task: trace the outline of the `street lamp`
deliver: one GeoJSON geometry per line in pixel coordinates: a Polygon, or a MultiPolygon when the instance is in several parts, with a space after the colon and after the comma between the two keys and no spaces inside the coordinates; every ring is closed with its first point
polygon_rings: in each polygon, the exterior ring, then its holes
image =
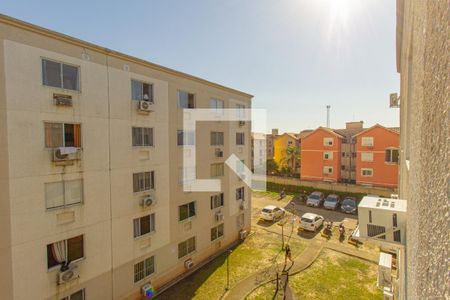
{"type": "Polygon", "coordinates": [[[228,249],[226,261],[227,263],[227,283],[226,290],[229,290],[229,256],[232,252],[231,248],[229,251],[228,249]]]}

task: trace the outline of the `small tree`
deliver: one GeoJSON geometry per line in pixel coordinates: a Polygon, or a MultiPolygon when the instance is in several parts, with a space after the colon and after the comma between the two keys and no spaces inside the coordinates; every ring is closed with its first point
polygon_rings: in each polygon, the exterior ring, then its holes
{"type": "Polygon", "coordinates": [[[274,159],[268,159],[266,162],[266,171],[268,175],[273,175],[278,173],[279,167],[277,163],[274,159]]]}
{"type": "Polygon", "coordinates": [[[294,146],[288,146],[286,149],[285,154],[282,160],[283,162],[283,168],[286,167],[291,170],[289,174],[292,175],[295,173],[296,167],[298,163],[300,160],[300,151],[298,147],[294,146]]]}

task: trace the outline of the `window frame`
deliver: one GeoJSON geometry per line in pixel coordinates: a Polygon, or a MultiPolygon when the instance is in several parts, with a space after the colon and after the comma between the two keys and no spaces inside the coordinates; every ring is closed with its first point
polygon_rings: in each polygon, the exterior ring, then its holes
{"type": "Polygon", "coordinates": [[[225,105],[225,101],[217,98],[212,97],[211,99],[210,97],[209,105],[210,109],[214,110],[215,113],[219,115],[223,115],[224,113],[225,105]],[[220,102],[222,103],[222,107],[221,108],[217,106],[217,102],[218,103],[220,102]],[[213,104],[214,102],[214,106],[213,104]]]}
{"type": "Polygon", "coordinates": [[[192,201],[178,206],[178,222],[185,222],[191,220],[197,216],[197,206],[196,201],[192,201]],[[182,207],[186,207],[187,214],[186,217],[182,219],[181,212],[182,207]],[[194,213],[195,214],[191,215],[191,205],[193,205],[193,209],[194,213]]]}
{"type": "Polygon", "coordinates": [[[178,259],[181,259],[196,252],[196,236],[193,236],[179,243],[178,244],[178,259]],[[185,254],[180,256],[180,245],[183,245],[181,244],[185,244],[184,248],[185,247],[186,252],[185,254]],[[193,246],[194,246],[192,250],[193,251],[189,251],[190,246],[192,246],[192,245],[189,245],[189,241],[193,241],[193,246]]]}
{"type": "Polygon", "coordinates": [[[373,172],[374,174],[373,168],[361,168],[361,173],[360,173],[362,177],[373,177],[373,172]],[[364,175],[365,170],[366,171],[370,171],[372,173],[369,175],[364,175]]]}
{"type": "Polygon", "coordinates": [[[150,277],[155,274],[156,270],[155,256],[153,255],[149,257],[148,257],[141,261],[136,262],[133,267],[133,280],[134,284],[138,283],[150,277]],[[145,263],[149,260],[153,261],[152,262],[152,266],[151,273],[147,274],[148,268],[147,264],[145,263]],[[142,264],[142,271],[141,270],[137,270],[137,265],[140,265],[138,264],[142,264]],[[142,277],[138,279],[139,274],[136,273],[140,273],[142,272],[142,277]]]}
{"type": "Polygon", "coordinates": [[[44,192],[46,196],[46,191],[45,189],[47,185],[52,184],[60,183],[62,184],[63,198],[64,204],[60,206],[50,207],[48,207],[47,203],[47,199],[45,196],[46,207],[46,211],[49,211],[61,209],[74,206],[83,205],[84,203],[84,180],[82,179],[73,179],[69,180],[65,180],[53,182],[48,182],[44,183],[44,192]],[[81,197],[80,202],[75,203],[71,204],[66,204],[66,183],[69,182],[73,182],[75,181],[80,181],[81,185],[80,192],[81,197]]]}
{"type": "Polygon", "coordinates": [[[242,200],[245,201],[245,187],[243,186],[236,188],[235,193],[236,193],[235,195],[236,201],[242,200]]]}
{"type": "Polygon", "coordinates": [[[211,228],[210,231],[210,238],[211,242],[218,241],[216,240],[224,238],[224,223],[222,223],[218,225],[211,228]],[[221,226],[221,235],[219,235],[219,229],[221,226]],[[214,238],[213,237],[213,231],[215,231],[214,238]]]}
{"type": "Polygon", "coordinates": [[[152,170],[150,171],[146,171],[134,173],[132,175],[133,185],[133,193],[141,193],[145,192],[154,191],[156,186],[155,177],[155,172],[156,171],[152,170]],[[148,172],[149,176],[149,188],[145,190],[146,185],[145,181],[147,181],[145,177],[148,172]],[[138,180],[137,185],[139,186],[139,190],[135,190],[135,185],[136,187],[135,181],[136,175],[138,180]],[[144,189],[141,189],[141,180],[144,184],[144,189]]]}
{"type": "Polygon", "coordinates": [[[374,153],[372,152],[361,152],[361,161],[364,162],[373,162],[374,160],[374,153]],[[370,159],[364,159],[364,155],[369,155],[370,153],[371,157],[370,159]]]}
{"type": "Polygon", "coordinates": [[[224,164],[225,163],[214,163],[210,164],[210,174],[211,178],[223,177],[225,175],[224,164]],[[217,172],[220,171],[222,172],[217,172]],[[214,173],[213,171],[214,169],[214,173]]]}
{"type": "Polygon", "coordinates": [[[236,145],[240,146],[244,146],[245,144],[245,132],[236,132],[236,145]]]}
{"type": "Polygon", "coordinates": [[[53,88],[65,91],[68,91],[81,93],[81,66],[79,65],[68,63],[58,60],[48,58],[40,56],[41,62],[41,84],[46,87],[53,88]],[[49,85],[45,84],[45,79],[46,77],[44,73],[45,72],[44,67],[44,61],[48,61],[59,64],[60,66],[60,74],[61,86],[59,87],[49,85]],[[75,89],[64,88],[64,76],[63,67],[64,65],[77,68],[77,88],[75,89]]]}
{"type": "Polygon", "coordinates": [[[211,131],[210,134],[210,146],[214,146],[216,147],[225,145],[225,135],[223,131],[211,131]]]}
{"type": "Polygon", "coordinates": [[[82,300],[86,300],[86,295],[85,288],[81,288],[83,289],[78,290],[63,298],[60,300],[71,300],[73,296],[77,293],[81,291],[82,295],[82,300]]]}
{"type": "Polygon", "coordinates": [[[323,159],[326,160],[333,160],[333,152],[331,151],[324,151],[323,154],[323,159]]]}
{"type": "MultiPolygon", "coordinates": [[[[47,149],[55,149],[61,147],[69,147],[71,146],[66,146],[66,141],[65,137],[66,133],[66,125],[74,125],[72,126],[78,125],[79,127],[79,139],[80,143],[79,147],[73,147],[78,149],[82,149],[83,144],[82,139],[83,135],[82,134],[82,128],[81,123],[60,122],[48,121],[44,121],[44,148],[47,149]],[[46,139],[47,138],[46,133],[46,126],[47,124],[52,125],[56,124],[60,124],[62,127],[62,133],[61,131],[62,141],[61,146],[57,147],[51,147],[47,146],[46,139]]],[[[75,134],[74,136],[74,145],[75,143],[75,134]]],[[[53,138],[52,141],[53,143],[53,138]]]]}
{"type": "Polygon", "coordinates": [[[331,175],[332,175],[334,171],[334,170],[333,166],[323,166],[322,172],[324,173],[322,174],[331,175]],[[325,171],[325,168],[328,169],[326,173],[325,171]],[[329,171],[331,168],[331,172],[329,171]]]}
{"type": "Polygon", "coordinates": [[[154,84],[137,79],[131,78],[130,85],[131,83],[131,100],[134,101],[147,101],[150,103],[154,104],[154,84]],[[136,82],[140,84],[140,93],[141,99],[137,99],[133,98],[133,82],[136,82]],[[144,84],[149,86],[149,93],[150,93],[148,101],[143,98],[144,94],[143,92],[144,90],[144,84]]]}
{"type": "Polygon", "coordinates": [[[384,162],[387,164],[399,164],[400,158],[399,160],[400,152],[398,148],[390,147],[385,149],[385,155],[384,162]],[[395,161],[393,160],[394,156],[394,151],[398,152],[397,153],[397,161],[395,161]],[[389,160],[386,160],[387,153],[389,153],[389,160]]]}
{"type": "Polygon", "coordinates": [[[150,235],[155,232],[156,232],[156,218],[155,213],[151,213],[151,214],[144,215],[137,218],[133,218],[133,236],[134,240],[137,240],[143,237],[150,235]],[[143,233],[142,232],[142,219],[146,218],[147,216],[149,219],[149,232],[143,233]],[[138,230],[136,230],[136,226],[138,220],[139,224],[138,230]],[[134,234],[138,233],[137,234],[137,235],[134,234]]]}
{"type": "Polygon", "coordinates": [[[361,137],[361,146],[366,147],[373,147],[374,145],[374,137],[363,137],[365,136],[361,137]],[[371,141],[370,143],[367,141],[371,141]],[[365,141],[367,142],[364,142],[365,141]]]}
{"type": "Polygon", "coordinates": [[[224,207],[224,193],[218,193],[220,194],[215,194],[210,196],[210,206],[211,210],[215,210],[215,209],[224,207]]]}
{"type": "Polygon", "coordinates": [[[325,146],[330,147],[334,145],[334,138],[332,137],[324,137],[323,140],[323,146],[325,146]],[[331,141],[331,144],[326,142],[327,141],[331,141]]]}
{"type": "Polygon", "coordinates": [[[47,272],[50,272],[61,268],[61,264],[53,265],[55,266],[48,267],[48,248],[49,246],[59,242],[64,241],[66,251],[66,255],[65,260],[67,263],[69,255],[68,240],[73,239],[78,237],[82,237],[82,257],[76,259],[72,261],[69,262],[72,263],[76,263],[85,259],[86,259],[86,253],[85,238],[85,234],[81,234],[65,239],[56,241],[46,245],[47,255],[47,272]]]}
{"type": "Polygon", "coordinates": [[[133,148],[144,147],[154,147],[155,145],[155,140],[154,127],[144,127],[132,126],[132,136],[131,134],[132,139],[132,143],[131,143],[133,148]],[[134,130],[140,130],[140,138],[142,143],[140,145],[136,144],[134,130]],[[145,129],[149,130],[149,136],[148,141],[149,139],[149,144],[147,145],[143,142],[145,142],[145,129]]]}
{"type": "Polygon", "coordinates": [[[197,94],[193,93],[183,90],[177,90],[177,108],[182,109],[195,109],[196,107],[196,95],[197,94]],[[180,93],[186,93],[188,96],[187,108],[180,105],[181,104],[180,99],[180,93]],[[193,107],[189,107],[189,99],[189,95],[192,95],[193,105],[193,107]]]}

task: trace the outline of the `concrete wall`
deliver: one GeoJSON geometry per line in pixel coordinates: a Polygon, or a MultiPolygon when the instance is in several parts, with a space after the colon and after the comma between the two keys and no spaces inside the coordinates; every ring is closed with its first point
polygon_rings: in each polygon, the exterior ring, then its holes
{"type": "Polygon", "coordinates": [[[401,120],[401,153],[400,198],[408,200],[407,251],[407,299],[446,299],[450,298],[449,255],[449,242],[450,210],[449,195],[450,137],[449,117],[450,81],[449,76],[450,62],[449,25],[450,13],[448,1],[398,1],[397,48],[399,71],[401,75],[401,106],[400,110],[401,120]]]}

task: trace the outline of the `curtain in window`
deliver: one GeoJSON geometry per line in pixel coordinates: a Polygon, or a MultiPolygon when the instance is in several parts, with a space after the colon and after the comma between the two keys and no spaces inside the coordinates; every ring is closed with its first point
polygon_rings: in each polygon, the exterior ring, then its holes
{"type": "Polygon", "coordinates": [[[49,148],[53,148],[62,147],[63,145],[63,127],[62,123],[45,123],[45,147],[49,148]]]}
{"type": "Polygon", "coordinates": [[[58,241],[60,242],[53,243],[52,246],[52,250],[53,258],[60,264],[66,261],[67,253],[66,245],[65,241],[58,241]]]}
{"type": "Polygon", "coordinates": [[[79,124],[75,124],[73,125],[74,137],[74,147],[80,148],[81,146],[81,125],[79,124]]]}

